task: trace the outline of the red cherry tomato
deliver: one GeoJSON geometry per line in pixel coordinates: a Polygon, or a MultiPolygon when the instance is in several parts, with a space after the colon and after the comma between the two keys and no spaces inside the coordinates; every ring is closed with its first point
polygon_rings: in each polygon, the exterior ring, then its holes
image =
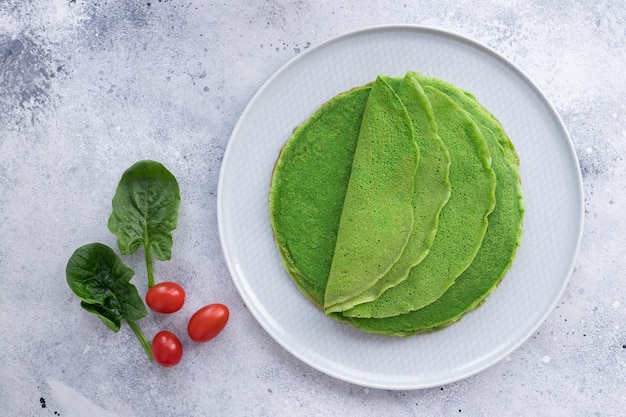
{"type": "Polygon", "coordinates": [[[153,311],[161,313],[172,313],[181,309],[185,300],[185,291],[179,284],[172,282],[162,282],[151,287],[146,294],[146,302],[153,311]]]}
{"type": "Polygon", "coordinates": [[[188,333],[191,339],[196,342],[206,342],[216,337],[223,329],[226,325],[229,318],[229,309],[223,304],[216,303],[203,307],[193,314],[188,323],[188,333]]]}
{"type": "Polygon", "coordinates": [[[161,331],[155,335],[152,341],[152,351],[155,361],[159,364],[165,367],[170,367],[179,363],[182,357],[183,351],[182,344],[176,335],[168,331],[161,331]]]}

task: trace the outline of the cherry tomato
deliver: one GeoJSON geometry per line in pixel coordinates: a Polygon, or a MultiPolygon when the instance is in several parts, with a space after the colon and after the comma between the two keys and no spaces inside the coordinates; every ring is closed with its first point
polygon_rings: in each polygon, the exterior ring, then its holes
{"type": "Polygon", "coordinates": [[[161,282],[151,287],[146,294],[146,302],[153,311],[161,313],[172,313],[181,309],[185,300],[185,291],[179,284],[172,282],[161,282]]]}
{"type": "Polygon", "coordinates": [[[224,304],[215,303],[203,307],[193,314],[188,323],[188,333],[191,339],[196,342],[206,342],[216,337],[223,329],[226,325],[229,318],[229,310],[224,304]]]}
{"type": "Polygon", "coordinates": [[[170,367],[179,363],[182,357],[183,351],[182,344],[176,335],[168,331],[161,331],[155,335],[152,341],[152,351],[155,361],[159,364],[165,367],[170,367]]]}

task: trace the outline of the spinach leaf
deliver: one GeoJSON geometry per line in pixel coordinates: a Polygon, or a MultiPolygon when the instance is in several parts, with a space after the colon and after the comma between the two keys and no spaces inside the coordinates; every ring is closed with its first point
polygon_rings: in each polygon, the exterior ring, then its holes
{"type": "Polygon", "coordinates": [[[108,221],[108,228],[117,238],[117,242],[122,254],[131,254],[136,252],[140,246],[144,246],[149,287],[154,286],[154,278],[152,270],[152,255],[162,261],[171,259],[171,250],[173,242],[171,233],[177,227],[178,211],[180,200],[180,195],[177,181],[173,174],[159,162],[148,160],[144,160],[136,163],[124,172],[116,190],[112,203],[112,212],[108,221]]]}
{"type": "Polygon", "coordinates": [[[68,261],[66,268],[66,278],[68,286],[82,300],[81,305],[85,310],[98,316],[106,326],[115,332],[120,330],[122,320],[126,321],[141,343],[149,358],[152,358],[151,346],[135,322],[147,315],[147,310],[136,288],[130,281],[134,274],[133,270],[125,265],[119,257],[110,247],[100,243],[93,243],[82,246],[75,251],[68,261]]]}

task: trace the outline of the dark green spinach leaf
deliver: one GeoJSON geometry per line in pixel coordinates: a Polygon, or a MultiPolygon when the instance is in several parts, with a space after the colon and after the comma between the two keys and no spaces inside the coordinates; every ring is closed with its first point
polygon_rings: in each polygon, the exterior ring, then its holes
{"type": "Polygon", "coordinates": [[[108,221],[108,228],[117,238],[117,242],[122,254],[131,254],[136,252],[140,246],[144,246],[149,287],[154,286],[154,278],[152,270],[152,255],[162,261],[171,259],[172,237],[172,231],[177,227],[178,211],[180,200],[180,195],[177,181],[173,174],[159,162],[148,160],[144,160],[136,163],[124,172],[116,190],[112,203],[112,212],[108,221]]]}
{"type": "Polygon", "coordinates": [[[125,265],[116,253],[109,247],[100,243],[93,243],[82,246],[75,251],[68,261],[66,268],[66,278],[68,286],[82,300],[81,305],[85,310],[98,316],[106,326],[115,332],[120,330],[122,320],[126,321],[137,337],[148,355],[152,359],[151,346],[135,322],[146,316],[147,312],[143,300],[139,295],[136,288],[130,281],[134,274],[133,270],[125,265]]]}

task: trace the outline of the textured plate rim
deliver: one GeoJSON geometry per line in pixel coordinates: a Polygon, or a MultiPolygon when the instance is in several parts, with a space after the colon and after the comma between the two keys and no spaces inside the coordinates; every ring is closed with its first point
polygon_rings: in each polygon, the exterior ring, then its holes
{"type": "Polygon", "coordinates": [[[263,83],[245,107],[233,129],[223,156],[217,188],[217,210],[218,232],[224,258],[237,290],[255,319],[268,334],[281,346],[298,359],[317,370],[337,379],[365,387],[380,389],[403,390],[422,389],[436,387],[459,381],[475,375],[496,364],[517,349],[531,337],[550,315],[561,298],[572,274],[581,244],[584,222],[584,189],[578,159],[570,136],[559,114],[541,90],[523,71],[510,61],[484,44],[449,30],[429,26],[404,24],[390,24],[373,26],[345,33],[328,39],[311,48],[288,61],[263,83]],[[563,277],[556,295],[540,318],[516,343],[512,343],[498,355],[494,355],[481,366],[427,383],[420,382],[376,383],[348,376],[338,370],[327,369],[317,364],[304,354],[294,349],[284,342],[274,327],[263,319],[255,307],[253,295],[248,293],[236,267],[232,261],[232,257],[225,241],[226,227],[223,214],[224,173],[231,156],[234,141],[248,114],[259,99],[285,71],[309,55],[334,43],[353,37],[375,32],[395,30],[413,31],[417,34],[426,33],[435,34],[472,47],[494,58],[518,75],[523,82],[530,88],[545,105],[558,124],[558,128],[564,135],[569,155],[576,168],[576,191],[578,203],[576,213],[579,217],[575,244],[569,260],[569,266],[563,277]]]}

